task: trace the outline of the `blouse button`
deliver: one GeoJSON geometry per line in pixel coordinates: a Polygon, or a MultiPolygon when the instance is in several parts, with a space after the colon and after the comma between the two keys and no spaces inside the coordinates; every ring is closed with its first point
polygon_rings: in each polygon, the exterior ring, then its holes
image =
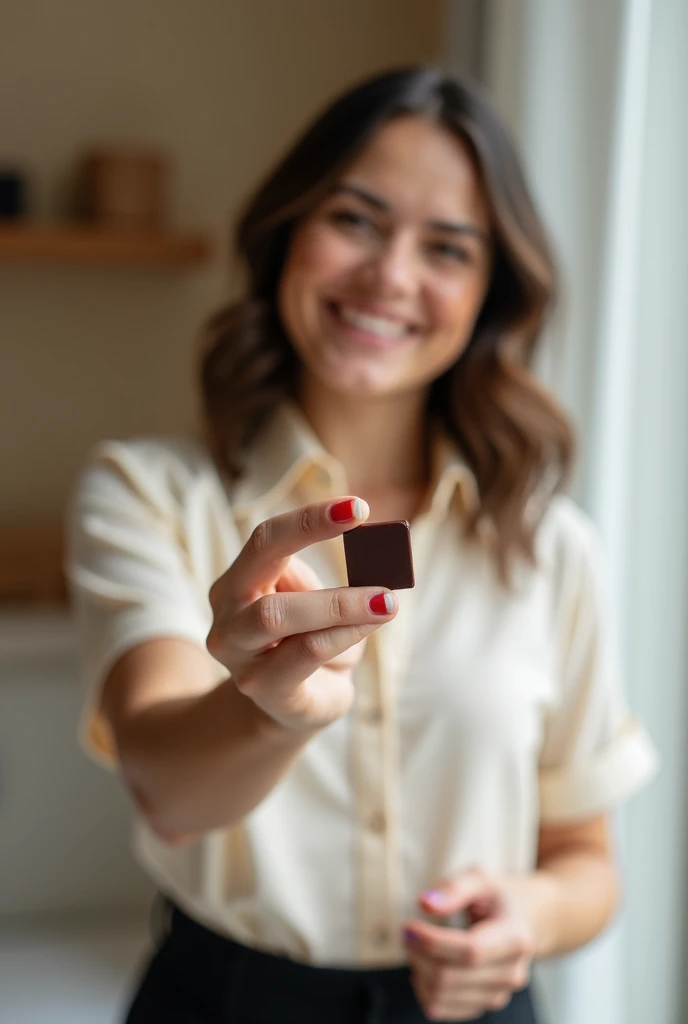
{"type": "Polygon", "coordinates": [[[380,725],[383,719],[382,709],[378,706],[374,706],[366,713],[366,719],[369,724],[376,725],[380,725]]]}
{"type": "Polygon", "coordinates": [[[375,946],[384,946],[389,940],[390,936],[390,932],[388,928],[384,926],[379,926],[373,930],[371,934],[371,940],[375,946]]]}
{"type": "Polygon", "coordinates": [[[386,824],[385,815],[379,811],[372,814],[369,820],[369,826],[372,831],[378,834],[384,832],[386,824]]]}

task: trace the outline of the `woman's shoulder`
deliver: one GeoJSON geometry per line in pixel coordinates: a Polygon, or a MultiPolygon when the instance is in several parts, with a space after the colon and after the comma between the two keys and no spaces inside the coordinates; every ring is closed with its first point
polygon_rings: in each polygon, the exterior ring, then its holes
{"type": "Polygon", "coordinates": [[[202,440],[189,434],[164,436],[152,435],[143,435],[120,439],[104,439],[93,446],[88,460],[111,462],[114,466],[118,464],[141,467],[155,474],[165,472],[195,474],[206,471],[212,464],[212,458],[208,448],[202,440]]]}
{"type": "Polygon", "coordinates": [[[578,572],[589,570],[596,571],[604,560],[603,546],[598,528],[589,514],[568,495],[558,494],[551,500],[538,528],[536,536],[536,552],[539,562],[552,567],[562,573],[578,572]]]}
{"type": "Polygon", "coordinates": [[[191,492],[209,482],[216,486],[219,480],[218,471],[208,448],[201,439],[188,435],[181,436],[139,436],[122,439],[105,439],[95,444],[88,453],[81,470],[77,486],[77,494],[96,493],[114,499],[125,494],[134,495],[156,506],[169,508],[185,501],[191,492]]]}

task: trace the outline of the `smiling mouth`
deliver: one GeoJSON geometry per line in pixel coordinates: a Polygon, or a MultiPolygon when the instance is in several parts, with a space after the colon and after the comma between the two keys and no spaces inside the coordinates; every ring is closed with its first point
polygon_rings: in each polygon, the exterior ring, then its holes
{"type": "Polygon", "coordinates": [[[406,339],[418,333],[418,328],[409,322],[364,312],[354,307],[342,303],[328,302],[327,305],[330,312],[340,324],[367,335],[376,337],[383,341],[394,341],[406,339]]]}

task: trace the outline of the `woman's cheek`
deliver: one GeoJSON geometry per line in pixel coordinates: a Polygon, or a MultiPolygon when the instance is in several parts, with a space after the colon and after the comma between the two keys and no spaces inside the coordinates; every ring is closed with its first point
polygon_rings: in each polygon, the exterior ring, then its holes
{"type": "Polygon", "coordinates": [[[339,236],[329,225],[319,223],[304,229],[302,233],[293,243],[289,260],[289,265],[302,276],[306,276],[314,282],[322,282],[355,264],[359,257],[358,248],[352,241],[339,236]]]}
{"type": "Polygon", "coordinates": [[[482,280],[464,278],[448,284],[438,289],[435,297],[436,319],[444,326],[455,331],[458,336],[462,338],[470,336],[484,300],[485,290],[482,280]]]}

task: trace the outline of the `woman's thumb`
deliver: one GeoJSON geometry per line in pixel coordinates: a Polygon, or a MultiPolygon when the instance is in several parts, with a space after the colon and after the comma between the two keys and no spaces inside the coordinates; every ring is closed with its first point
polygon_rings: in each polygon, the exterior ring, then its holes
{"type": "Polygon", "coordinates": [[[450,879],[442,881],[438,885],[422,894],[419,902],[425,912],[444,917],[466,910],[477,902],[483,904],[499,898],[499,891],[497,885],[486,873],[479,869],[470,869],[450,879]]]}

